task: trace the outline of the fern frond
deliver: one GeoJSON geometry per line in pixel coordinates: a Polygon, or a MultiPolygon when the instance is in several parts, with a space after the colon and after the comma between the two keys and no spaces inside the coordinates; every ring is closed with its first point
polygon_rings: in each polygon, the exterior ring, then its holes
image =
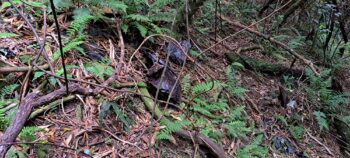
{"type": "Polygon", "coordinates": [[[4,87],[3,87],[0,93],[0,98],[2,98],[6,95],[12,94],[15,89],[20,85],[18,84],[10,84],[12,85],[8,85],[4,87]]]}
{"type": "Polygon", "coordinates": [[[190,91],[191,86],[191,82],[190,80],[191,78],[190,74],[186,74],[188,75],[185,75],[181,81],[182,93],[183,91],[184,96],[188,96],[190,91]]]}
{"type": "Polygon", "coordinates": [[[130,14],[126,16],[126,18],[139,22],[151,22],[151,20],[146,16],[139,14],[130,14]]]}
{"type": "Polygon", "coordinates": [[[253,141],[251,144],[247,145],[240,149],[238,149],[236,157],[239,158],[255,158],[266,157],[268,153],[268,148],[266,146],[262,146],[260,145],[263,139],[263,135],[258,135],[253,141]]]}
{"type": "MultiPolygon", "coordinates": [[[[63,47],[63,53],[65,53],[73,49],[76,49],[80,47],[78,46],[84,43],[84,41],[76,41],[74,42],[70,42],[66,45],[63,47]]],[[[52,59],[52,61],[56,61],[60,56],[61,55],[59,49],[58,50],[54,52],[52,59]]]]}
{"type": "Polygon", "coordinates": [[[109,0],[107,4],[105,5],[107,6],[113,10],[113,11],[118,12],[126,13],[127,11],[128,6],[123,2],[121,1],[111,1],[109,0]]]}
{"type": "Polygon", "coordinates": [[[329,126],[327,121],[326,116],[323,112],[318,111],[314,111],[313,114],[315,117],[319,126],[321,131],[324,129],[329,130],[329,126]]]}
{"type": "Polygon", "coordinates": [[[156,0],[155,2],[150,5],[150,9],[153,11],[159,10],[161,8],[169,4],[171,4],[175,2],[175,0],[156,0]]]}
{"type": "Polygon", "coordinates": [[[142,37],[146,37],[146,36],[148,32],[147,26],[146,28],[144,25],[143,25],[137,22],[134,24],[135,26],[139,31],[142,37]]]}
{"type": "Polygon", "coordinates": [[[99,77],[99,78],[104,80],[104,77],[107,76],[109,77],[110,76],[113,74],[113,68],[108,65],[102,63],[96,62],[93,62],[86,64],[85,67],[87,71],[99,77]]]}
{"type": "Polygon", "coordinates": [[[247,128],[246,122],[242,121],[233,121],[225,125],[225,127],[227,130],[227,135],[232,138],[243,138],[241,137],[245,138],[248,133],[252,132],[252,129],[248,127],[247,128]]]}
{"type": "Polygon", "coordinates": [[[154,21],[159,22],[157,21],[167,22],[171,22],[173,21],[176,14],[176,10],[170,10],[166,12],[160,12],[156,13],[151,16],[150,17],[151,20],[154,21]]]}
{"type": "Polygon", "coordinates": [[[215,85],[214,81],[207,81],[209,82],[200,83],[192,87],[192,94],[194,95],[210,91],[210,90],[214,89],[215,85]]]}
{"type": "Polygon", "coordinates": [[[19,138],[25,141],[30,142],[35,141],[36,139],[36,137],[35,132],[39,131],[39,128],[35,126],[30,126],[28,127],[24,127],[21,131],[18,136],[19,136],[19,138]]]}

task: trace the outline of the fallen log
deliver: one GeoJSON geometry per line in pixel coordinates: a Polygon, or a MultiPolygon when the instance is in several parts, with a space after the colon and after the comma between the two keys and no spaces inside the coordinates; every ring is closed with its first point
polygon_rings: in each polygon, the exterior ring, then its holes
{"type": "Polygon", "coordinates": [[[243,29],[266,40],[267,40],[283,49],[288,52],[296,58],[300,60],[311,69],[316,76],[320,76],[320,74],[318,73],[316,68],[312,62],[296,52],[285,44],[272,38],[268,35],[266,35],[240,23],[241,22],[231,20],[228,18],[222,15],[218,15],[221,19],[226,21],[230,24],[241,29],[243,29]]]}
{"type": "Polygon", "coordinates": [[[304,70],[297,69],[288,67],[281,64],[272,64],[261,60],[248,57],[236,54],[237,53],[226,53],[226,55],[228,59],[231,63],[237,62],[242,64],[245,68],[263,73],[264,73],[275,76],[280,76],[284,74],[289,74],[293,76],[298,78],[300,77],[304,78],[305,76],[304,70]]]}

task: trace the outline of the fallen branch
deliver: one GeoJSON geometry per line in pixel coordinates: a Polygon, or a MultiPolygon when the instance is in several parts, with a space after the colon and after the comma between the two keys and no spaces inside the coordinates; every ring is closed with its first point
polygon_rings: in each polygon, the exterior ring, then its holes
{"type": "Polygon", "coordinates": [[[70,101],[74,99],[75,99],[75,95],[70,95],[70,96],[63,98],[61,99],[63,100],[57,100],[43,107],[41,107],[36,110],[30,114],[29,119],[33,119],[34,118],[40,114],[46,111],[55,107],[56,107],[62,103],[60,102],[65,102],[70,101]]]}
{"type": "MultiPolygon", "coordinates": [[[[5,157],[6,154],[8,150],[11,146],[11,144],[5,144],[8,143],[12,143],[20,132],[32,111],[34,107],[36,107],[42,105],[47,104],[62,97],[66,95],[66,90],[65,88],[61,88],[43,96],[36,92],[29,93],[23,100],[20,105],[19,108],[10,125],[6,130],[0,140],[0,157],[5,157]]],[[[73,94],[90,95],[94,95],[92,90],[90,89],[84,88],[77,84],[72,84],[69,88],[69,93],[73,94]]]]}
{"type": "MultiPolygon", "coordinates": [[[[17,72],[26,72],[30,70],[31,66],[23,66],[19,67],[0,67],[0,73],[4,73],[17,72]]],[[[46,69],[50,67],[46,64],[38,67],[42,68],[40,69],[46,69]]],[[[41,70],[39,69],[35,67],[34,66],[33,71],[36,71],[41,70]]]]}
{"type": "Polygon", "coordinates": [[[320,75],[317,71],[313,64],[310,60],[308,60],[301,55],[296,52],[292,49],[288,47],[288,46],[281,42],[273,39],[269,36],[257,31],[250,28],[244,25],[237,21],[233,21],[226,17],[222,15],[218,15],[221,19],[226,21],[230,24],[236,27],[247,30],[247,31],[265,39],[276,45],[277,45],[285,50],[294,56],[299,59],[305,64],[310,67],[312,71],[313,71],[315,75],[320,76],[320,75]]]}

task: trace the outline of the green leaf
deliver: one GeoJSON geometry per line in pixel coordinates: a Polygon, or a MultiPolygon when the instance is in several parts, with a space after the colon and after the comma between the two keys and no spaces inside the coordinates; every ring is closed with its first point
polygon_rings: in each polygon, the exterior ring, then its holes
{"type": "Polygon", "coordinates": [[[287,121],[285,117],[281,115],[275,115],[276,120],[281,121],[284,125],[288,126],[288,125],[287,121]]]}
{"type": "Polygon", "coordinates": [[[238,62],[235,62],[231,64],[232,68],[236,68],[240,70],[244,69],[244,65],[242,65],[242,64],[238,62]]]}
{"type": "Polygon", "coordinates": [[[48,79],[50,84],[53,86],[55,86],[57,83],[57,79],[55,77],[51,76],[52,77],[48,77],[50,78],[48,79]]]}
{"type": "Polygon", "coordinates": [[[73,18],[76,20],[83,18],[90,17],[91,15],[91,13],[89,9],[87,8],[75,8],[73,12],[73,18]]]}
{"type": "Polygon", "coordinates": [[[46,73],[44,72],[39,71],[34,73],[34,77],[33,77],[32,81],[34,81],[41,77],[46,73]]]}
{"type": "Polygon", "coordinates": [[[5,33],[0,33],[0,38],[8,38],[20,36],[14,33],[3,32],[5,33]]]}
{"type": "MultiPolygon", "coordinates": [[[[84,41],[79,41],[75,42],[71,42],[67,44],[67,45],[63,47],[63,53],[65,53],[73,49],[78,47],[80,45],[84,43],[84,41]]],[[[52,58],[52,61],[56,61],[61,55],[60,53],[61,53],[59,49],[55,51],[52,58]]]]}
{"type": "Polygon", "coordinates": [[[97,62],[90,62],[92,63],[88,63],[85,67],[87,71],[99,77],[99,78],[104,79],[105,76],[109,76],[108,77],[112,75],[113,73],[113,68],[105,64],[97,62]]]}

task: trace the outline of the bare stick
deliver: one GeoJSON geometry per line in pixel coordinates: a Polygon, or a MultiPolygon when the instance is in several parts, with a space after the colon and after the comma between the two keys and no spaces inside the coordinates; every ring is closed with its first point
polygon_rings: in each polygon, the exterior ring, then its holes
{"type": "Polygon", "coordinates": [[[68,81],[66,69],[65,62],[65,60],[63,52],[63,47],[61,37],[59,25],[57,18],[57,17],[54,4],[53,1],[54,0],[50,0],[52,12],[53,12],[54,19],[57,31],[58,36],[59,46],[61,56],[62,64],[64,72],[64,76],[66,84],[66,89],[67,95],[69,94],[68,85],[68,81]]]}

